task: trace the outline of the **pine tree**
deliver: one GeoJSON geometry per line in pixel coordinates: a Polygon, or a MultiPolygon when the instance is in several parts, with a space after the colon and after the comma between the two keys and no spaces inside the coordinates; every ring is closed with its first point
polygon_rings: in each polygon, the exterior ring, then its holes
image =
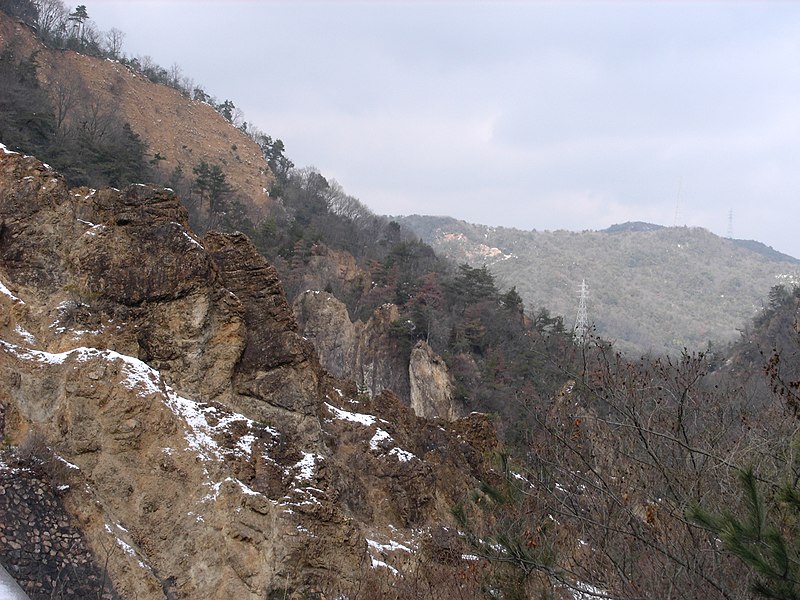
{"type": "Polygon", "coordinates": [[[68,20],[73,23],[73,37],[78,37],[82,48],[85,44],[85,23],[89,18],[86,6],[84,5],[78,5],[74,11],[69,14],[68,20]]]}
{"type": "Polygon", "coordinates": [[[715,533],[721,541],[724,549],[735,555],[753,570],[755,577],[751,590],[762,597],[778,600],[800,600],[800,538],[798,528],[798,521],[800,517],[800,490],[794,485],[787,485],[780,489],[772,501],[768,502],[760,490],[752,468],[740,473],[739,477],[745,512],[742,516],[731,513],[713,514],[697,506],[690,510],[689,517],[697,523],[715,533]]]}

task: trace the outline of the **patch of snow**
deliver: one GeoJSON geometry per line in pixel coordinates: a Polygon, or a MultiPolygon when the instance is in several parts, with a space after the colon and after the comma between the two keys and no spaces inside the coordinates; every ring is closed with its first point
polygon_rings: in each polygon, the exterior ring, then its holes
{"type": "MultiPolygon", "coordinates": [[[[370,441],[370,449],[374,451],[381,451],[386,443],[394,441],[390,434],[383,430],[378,428],[370,441]]],[[[388,451],[388,454],[396,457],[401,462],[407,462],[416,457],[414,454],[402,449],[398,447],[395,447],[388,451]]]]}
{"type": "Polygon", "coordinates": [[[123,550],[127,554],[131,556],[136,556],[135,550],[128,544],[115,535],[113,533],[111,527],[107,524],[105,524],[105,531],[111,534],[115,537],[117,543],[123,550]]]}
{"type": "Polygon", "coordinates": [[[20,325],[18,323],[15,328],[15,332],[29,344],[35,344],[36,342],[35,337],[29,332],[20,325]]]}
{"type": "Polygon", "coordinates": [[[0,281],[0,293],[1,293],[9,297],[12,301],[17,302],[24,304],[22,300],[16,296],[0,281]]]}
{"type": "Polygon", "coordinates": [[[376,420],[376,417],[366,414],[349,412],[337,408],[326,402],[325,405],[328,409],[333,414],[336,419],[345,420],[362,424],[366,426],[370,426],[374,424],[376,420]]]}
{"type": "Polygon", "coordinates": [[[211,501],[215,501],[218,497],[221,486],[224,481],[222,482],[209,483],[212,491],[201,499],[201,502],[211,501]]]}
{"type": "MultiPolygon", "coordinates": [[[[222,460],[225,455],[250,455],[255,438],[252,434],[245,434],[238,440],[234,449],[222,448],[211,435],[225,433],[234,422],[243,422],[249,431],[255,427],[255,423],[243,415],[236,413],[230,413],[219,419],[215,425],[211,425],[208,420],[208,416],[221,412],[212,406],[201,407],[199,403],[176,394],[169,386],[164,386],[166,391],[165,403],[173,412],[184,420],[189,427],[185,434],[189,447],[197,453],[201,460],[207,461],[213,459],[222,460]]],[[[279,433],[271,428],[263,428],[275,438],[279,433]]]]}
{"type": "Polygon", "coordinates": [[[369,547],[382,552],[402,551],[410,554],[414,553],[412,549],[404,545],[393,540],[391,540],[386,544],[381,544],[373,540],[366,538],[366,541],[369,547]]]}
{"type": "Polygon", "coordinates": [[[248,455],[251,454],[253,444],[256,440],[255,436],[251,434],[246,434],[238,440],[236,445],[243,453],[248,455]]]}
{"type": "Polygon", "coordinates": [[[308,452],[303,452],[303,458],[293,466],[299,471],[295,477],[298,481],[310,481],[314,475],[314,467],[317,460],[322,460],[322,457],[308,452]]]}
{"type": "Polygon", "coordinates": [[[8,149],[4,144],[0,143],[0,152],[1,152],[8,155],[19,154],[18,152],[15,152],[8,149]]]}
{"type": "Polygon", "coordinates": [[[321,505],[321,503],[317,497],[315,497],[311,490],[320,491],[315,488],[308,487],[304,488],[295,488],[290,491],[290,495],[284,496],[281,503],[285,506],[292,506],[297,508],[305,506],[321,505]],[[297,494],[298,498],[292,496],[297,494]]]}
{"type": "Polygon", "coordinates": [[[76,465],[68,461],[59,455],[54,453],[54,457],[61,462],[71,469],[76,470],[80,470],[80,468],[76,465]]]}
{"type": "Polygon", "coordinates": [[[400,462],[406,462],[411,460],[416,457],[414,454],[402,449],[398,447],[390,449],[389,454],[397,457],[400,462]]]}
{"type": "Polygon", "coordinates": [[[207,461],[212,457],[221,460],[222,456],[220,448],[216,441],[210,435],[212,429],[198,404],[173,392],[167,394],[165,403],[173,412],[184,420],[189,427],[185,434],[185,438],[190,448],[195,451],[202,460],[207,461]]]}
{"type": "MultiPolygon", "coordinates": [[[[237,478],[231,480],[238,484],[241,490],[245,495],[256,496],[260,496],[261,494],[255,491],[237,478]]],[[[228,478],[229,480],[232,478],[228,478]]]]}
{"type": "Polygon", "coordinates": [[[106,229],[105,225],[100,224],[98,225],[94,225],[89,229],[85,231],[83,235],[94,236],[100,233],[106,229]]]}
{"type": "Polygon", "coordinates": [[[371,565],[373,569],[377,569],[377,568],[381,567],[385,568],[389,570],[395,575],[400,575],[397,569],[380,560],[371,557],[371,565]]]}
{"type": "Polygon", "coordinates": [[[39,362],[51,364],[62,364],[71,352],[66,352],[58,354],[53,354],[36,350],[26,349],[8,342],[0,340],[0,347],[23,360],[33,360],[39,362]]]}
{"type": "Polygon", "coordinates": [[[204,247],[196,240],[192,237],[185,231],[182,231],[183,235],[194,245],[200,248],[200,249],[204,249],[204,247]]]}
{"type": "Polygon", "coordinates": [[[587,583],[582,582],[578,582],[575,584],[575,588],[570,590],[573,596],[574,600],[595,600],[598,598],[603,598],[608,599],[609,597],[608,593],[587,583]]]}
{"type": "Polygon", "coordinates": [[[377,451],[381,450],[381,443],[388,441],[394,441],[390,434],[383,430],[378,428],[373,436],[370,441],[370,446],[371,450],[377,451]]]}
{"type": "Polygon", "coordinates": [[[533,484],[525,477],[519,473],[513,471],[509,472],[511,473],[512,477],[527,484],[533,488],[533,484]]]}

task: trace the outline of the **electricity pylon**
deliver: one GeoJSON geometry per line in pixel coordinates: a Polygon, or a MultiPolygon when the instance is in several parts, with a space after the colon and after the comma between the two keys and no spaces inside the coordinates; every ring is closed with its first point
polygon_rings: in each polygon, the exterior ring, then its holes
{"type": "Polygon", "coordinates": [[[585,279],[583,279],[579,291],[580,295],[578,311],[573,333],[573,339],[577,345],[581,345],[585,344],[589,328],[587,306],[586,301],[589,294],[588,287],[585,283],[585,279]]]}

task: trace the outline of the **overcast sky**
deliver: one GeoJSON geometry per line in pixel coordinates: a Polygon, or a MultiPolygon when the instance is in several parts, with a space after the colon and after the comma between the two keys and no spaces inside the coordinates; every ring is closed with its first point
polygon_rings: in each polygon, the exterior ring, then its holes
{"type": "Polygon", "coordinates": [[[472,222],[529,229],[598,229],[629,220],[704,227],[719,235],[755,239],[800,258],[800,2],[451,2],[148,1],[86,0],[89,15],[101,30],[117,27],[126,33],[124,52],[129,56],[148,55],[166,69],[175,64],[218,100],[231,99],[249,122],[285,142],[287,155],[299,166],[313,165],[379,214],[445,214],[472,222]]]}

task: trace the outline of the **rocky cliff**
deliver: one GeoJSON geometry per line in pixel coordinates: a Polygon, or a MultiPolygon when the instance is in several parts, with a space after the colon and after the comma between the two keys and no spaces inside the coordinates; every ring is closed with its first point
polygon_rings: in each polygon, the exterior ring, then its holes
{"type": "Polygon", "coordinates": [[[490,424],[478,414],[453,423],[420,419],[383,384],[367,399],[354,384],[332,378],[319,363],[313,346],[302,338],[275,271],[243,235],[211,233],[200,239],[188,229],[186,211],[171,191],[136,184],[124,190],[67,189],[62,177],[34,158],[0,149],[0,427],[7,441],[0,466],[1,500],[16,480],[46,481],[40,501],[64,513],[54,524],[43,518],[34,532],[19,532],[17,507],[0,514],[0,560],[34,597],[52,597],[71,565],[85,564],[102,594],[127,598],[262,598],[286,590],[339,590],[375,571],[390,577],[436,560],[426,549],[432,531],[450,523],[450,509],[486,472],[485,457],[496,445],[490,424]],[[25,569],[46,538],[54,560],[45,580],[25,569]],[[72,539],[84,558],[79,560],[62,542],[72,539]]]}
{"type": "Polygon", "coordinates": [[[392,325],[401,317],[395,304],[386,304],[375,310],[366,323],[359,320],[351,321],[346,306],[331,294],[322,291],[310,290],[298,296],[293,306],[302,334],[313,344],[324,367],[338,377],[355,381],[359,388],[372,396],[389,389],[400,395],[418,416],[428,418],[437,417],[452,421],[461,415],[453,399],[453,385],[445,362],[424,342],[418,342],[408,356],[400,349],[397,338],[391,334],[392,325]]]}

